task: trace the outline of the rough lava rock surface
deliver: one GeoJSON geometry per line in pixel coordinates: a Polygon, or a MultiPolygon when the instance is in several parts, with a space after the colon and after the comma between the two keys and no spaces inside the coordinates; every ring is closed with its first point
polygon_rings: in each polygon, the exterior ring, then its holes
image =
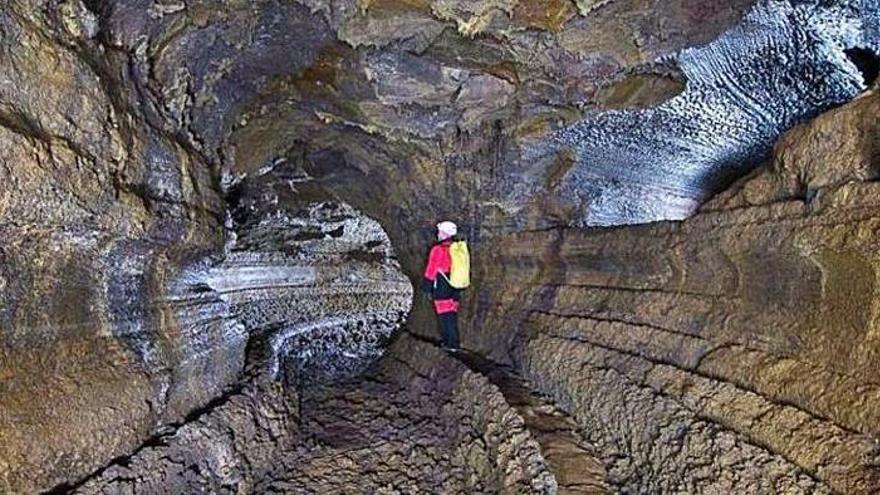
{"type": "Polygon", "coordinates": [[[506,389],[422,341],[435,325],[427,303],[415,303],[405,336],[392,335],[410,307],[413,287],[436,221],[451,216],[471,240],[477,270],[465,306],[465,345],[509,367],[589,442],[606,478],[590,485],[628,492],[711,493],[872,493],[879,485],[876,293],[877,92],[867,92],[880,61],[880,8],[875,0],[738,0],[721,4],[713,0],[262,0],[250,2],[135,0],[8,0],[0,15],[0,492],[162,492],[343,491],[352,484],[385,493],[434,492],[555,493],[572,477],[542,447],[546,434],[506,389]],[[693,214],[686,222],[620,226],[693,214]]]}
{"type": "Polygon", "coordinates": [[[471,301],[473,319],[464,345],[517,365],[541,389],[569,409],[605,455],[610,484],[641,492],[686,493],[875,493],[880,484],[878,433],[880,401],[876,363],[878,356],[876,282],[878,210],[876,178],[880,172],[876,118],[880,95],[875,91],[791,131],[778,142],[771,163],[704,207],[706,211],[684,222],[615,229],[561,229],[500,237],[474,266],[483,267],[483,290],[471,301]]]}

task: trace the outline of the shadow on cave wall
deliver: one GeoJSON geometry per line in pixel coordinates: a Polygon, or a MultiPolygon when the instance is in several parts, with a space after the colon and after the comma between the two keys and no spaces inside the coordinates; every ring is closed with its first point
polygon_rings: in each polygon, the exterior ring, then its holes
{"type": "Polygon", "coordinates": [[[877,81],[880,74],[880,56],[872,50],[865,48],[857,47],[845,50],[845,54],[849,59],[858,69],[862,75],[863,83],[869,87],[873,86],[877,81]]]}

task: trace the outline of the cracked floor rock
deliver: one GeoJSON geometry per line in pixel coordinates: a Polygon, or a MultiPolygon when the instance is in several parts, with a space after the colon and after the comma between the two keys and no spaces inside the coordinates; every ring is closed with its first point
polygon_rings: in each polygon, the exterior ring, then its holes
{"type": "Polygon", "coordinates": [[[279,453],[289,449],[298,440],[296,398],[277,384],[257,382],[215,403],[172,431],[153,438],[135,453],[102,469],[100,473],[68,492],[83,495],[153,493],[192,493],[201,492],[223,494],[254,493],[254,488],[265,472],[275,464],[279,453]]]}
{"type": "Polygon", "coordinates": [[[228,396],[179,427],[150,441],[133,455],[109,465],[98,474],[70,491],[79,494],[158,493],[191,493],[205,491],[213,493],[349,493],[353,487],[369,493],[496,493],[515,494],[556,493],[557,484],[524,422],[485,377],[469,372],[465,367],[431,347],[403,335],[390,349],[389,356],[365,375],[303,390],[298,401],[275,384],[260,381],[228,396]]]}
{"type": "Polygon", "coordinates": [[[304,392],[302,403],[303,441],[296,451],[284,456],[267,479],[257,490],[296,493],[348,493],[354,487],[364,492],[390,494],[419,493],[556,493],[557,483],[524,421],[486,378],[469,370],[434,347],[414,340],[404,334],[389,350],[389,354],[363,377],[304,392]]]}

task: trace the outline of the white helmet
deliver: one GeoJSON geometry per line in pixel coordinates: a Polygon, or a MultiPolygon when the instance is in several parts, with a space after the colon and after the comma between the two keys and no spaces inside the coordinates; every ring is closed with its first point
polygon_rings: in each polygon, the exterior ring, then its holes
{"type": "Polygon", "coordinates": [[[438,236],[441,240],[448,238],[453,237],[457,234],[457,225],[450,221],[444,221],[437,224],[438,236]]]}

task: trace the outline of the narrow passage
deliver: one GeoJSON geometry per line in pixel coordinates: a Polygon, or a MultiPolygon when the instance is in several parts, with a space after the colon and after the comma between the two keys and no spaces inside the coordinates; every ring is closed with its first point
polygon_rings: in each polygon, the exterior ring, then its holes
{"type": "MultiPolygon", "coordinates": [[[[500,390],[505,399],[523,419],[526,426],[540,446],[543,455],[559,484],[559,493],[565,495],[594,495],[611,493],[605,481],[605,470],[600,461],[592,454],[590,445],[578,431],[577,423],[549,398],[535,390],[512,367],[495,362],[473,352],[464,350],[449,354],[474,372],[483,375],[500,390]]],[[[439,346],[439,342],[419,335],[411,334],[416,339],[439,346]]]]}

